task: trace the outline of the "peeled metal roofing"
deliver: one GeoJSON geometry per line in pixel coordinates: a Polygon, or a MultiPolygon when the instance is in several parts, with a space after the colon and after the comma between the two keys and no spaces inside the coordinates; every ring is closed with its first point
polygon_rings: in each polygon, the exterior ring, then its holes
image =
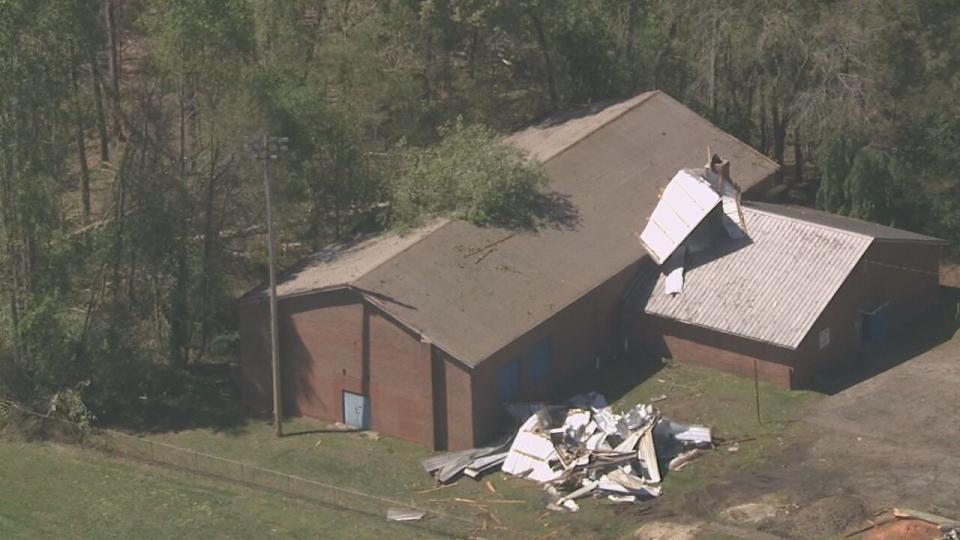
{"type": "Polygon", "coordinates": [[[647,313],[793,349],[797,348],[871,243],[872,237],[751,208],[743,207],[749,238],[730,240],[719,247],[688,255],[682,294],[671,296],[664,293],[665,277],[659,273],[648,276],[638,291],[638,306],[647,313]]]}
{"type": "Polygon", "coordinates": [[[707,182],[692,170],[685,169],[677,172],[666,187],[640,236],[641,242],[657,264],[663,264],[700,223],[720,202],[720,197],[707,182]]]}

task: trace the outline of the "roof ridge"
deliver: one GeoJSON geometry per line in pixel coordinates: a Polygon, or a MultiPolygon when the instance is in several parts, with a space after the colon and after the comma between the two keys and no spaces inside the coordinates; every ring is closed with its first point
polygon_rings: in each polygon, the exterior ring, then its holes
{"type": "Polygon", "coordinates": [[[403,254],[427,238],[431,236],[454,221],[456,221],[450,218],[436,218],[433,224],[423,226],[419,229],[426,229],[435,225],[433,229],[427,232],[401,250],[386,258],[351,280],[344,283],[353,287],[357,282],[397,257],[403,254]]]}
{"type": "Polygon", "coordinates": [[[597,125],[566,146],[555,152],[540,163],[545,164],[578,145],[601,129],[611,124],[622,117],[629,112],[644,104],[654,96],[660,94],[664,94],[661,90],[655,89],[637,95],[631,98],[613,103],[594,114],[598,114],[603,111],[636,98],[637,102],[612,116],[604,122],[597,125]]]}
{"type": "Polygon", "coordinates": [[[742,206],[744,209],[771,217],[788,221],[798,222],[810,227],[824,229],[856,237],[867,239],[871,241],[876,240],[876,237],[869,235],[841,228],[814,222],[797,217],[785,216],[771,211],[758,208],[752,206],[748,203],[742,206]]]}
{"type": "Polygon", "coordinates": [[[678,100],[674,98],[669,94],[658,90],[654,91],[666,97],[670,100],[691,112],[705,121],[705,122],[718,131],[724,136],[747,148],[751,152],[763,160],[775,165],[777,170],[773,174],[782,169],[781,165],[755,148],[750,144],[745,142],[718,126],[705,116],[699,114],[694,110],[678,100]]]}

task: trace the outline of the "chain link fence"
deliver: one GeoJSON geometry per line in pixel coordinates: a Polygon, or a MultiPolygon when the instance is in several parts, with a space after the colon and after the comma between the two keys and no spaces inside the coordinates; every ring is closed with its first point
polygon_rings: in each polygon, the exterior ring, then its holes
{"type": "Polygon", "coordinates": [[[527,538],[495,523],[462,517],[420,507],[411,502],[393,500],[330,484],[168,444],[113,431],[99,431],[87,440],[98,448],[124,457],[174,468],[179,470],[275,491],[287,495],[339,508],[363,513],[386,520],[388,509],[396,509],[418,513],[423,511],[423,519],[402,523],[424,529],[433,533],[456,538],[472,538],[480,536],[494,538],[527,538]]]}

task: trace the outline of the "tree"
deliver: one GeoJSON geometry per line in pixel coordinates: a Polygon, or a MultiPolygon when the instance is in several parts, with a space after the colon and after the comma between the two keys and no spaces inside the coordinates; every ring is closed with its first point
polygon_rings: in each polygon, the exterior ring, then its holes
{"type": "Polygon", "coordinates": [[[395,218],[402,225],[410,225],[431,217],[444,216],[467,220],[475,224],[514,227],[530,227],[536,224],[538,190],[545,182],[544,173],[519,150],[505,145],[490,130],[477,125],[465,126],[459,122],[441,130],[442,141],[436,146],[411,151],[409,169],[399,180],[394,190],[395,218]]]}

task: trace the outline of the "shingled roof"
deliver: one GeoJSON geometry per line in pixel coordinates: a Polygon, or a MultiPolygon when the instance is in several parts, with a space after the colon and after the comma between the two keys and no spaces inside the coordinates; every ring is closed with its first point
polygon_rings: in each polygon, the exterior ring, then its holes
{"type": "Polygon", "coordinates": [[[542,162],[550,180],[549,189],[564,219],[534,232],[479,227],[460,221],[448,221],[346,283],[397,319],[467,365],[473,367],[646,255],[635,236],[656,204],[658,194],[678,169],[702,165],[708,147],[733,162],[732,176],[746,190],[777,172],[776,164],[661,92],[654,91],[614,104],[553,116],[506,139],[542,162]]]}

